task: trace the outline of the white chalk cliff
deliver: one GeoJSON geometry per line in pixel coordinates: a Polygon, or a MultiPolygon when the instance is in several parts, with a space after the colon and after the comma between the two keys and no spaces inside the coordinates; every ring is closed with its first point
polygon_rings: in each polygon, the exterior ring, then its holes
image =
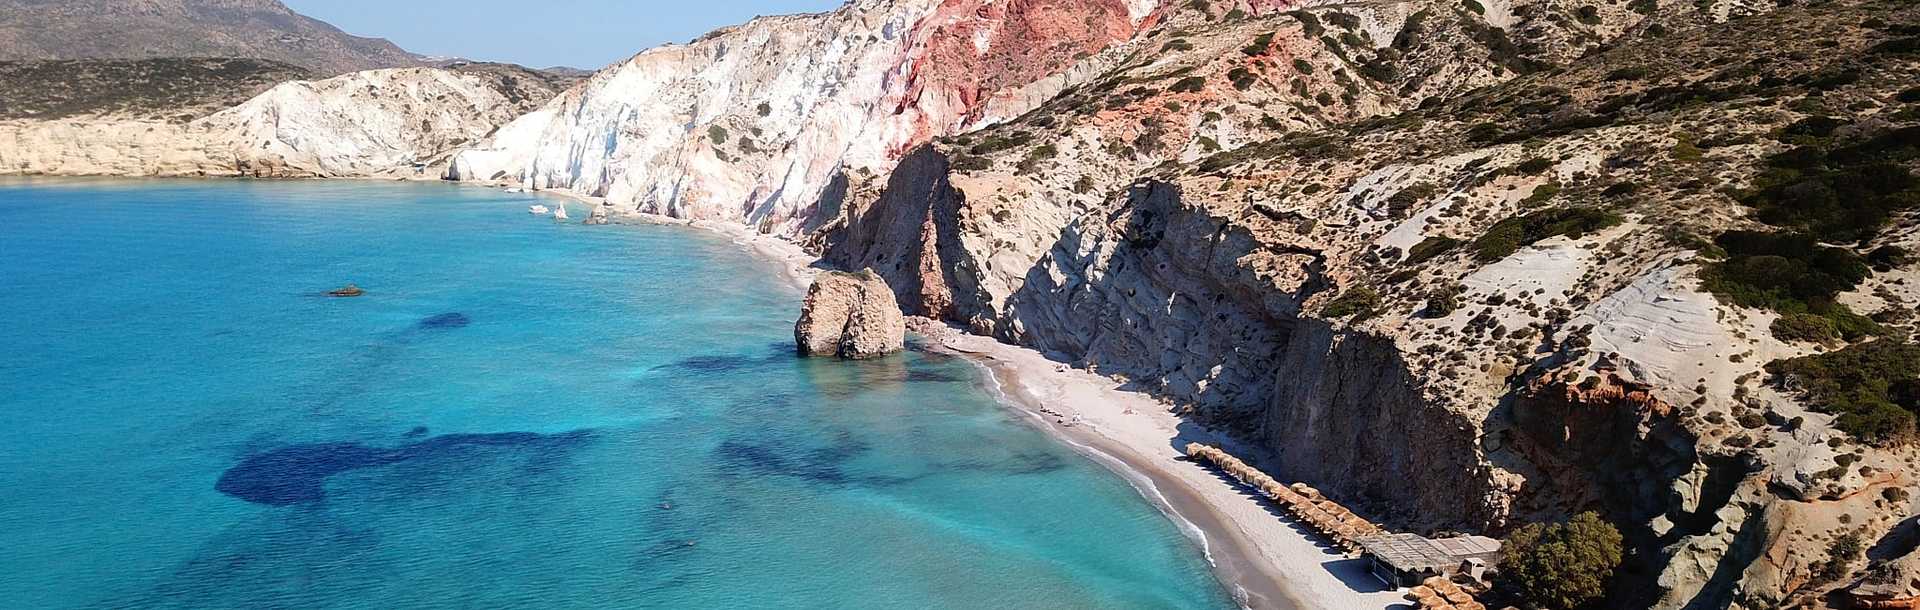
{"type": "Polygon", "coordinates": [[[624,209],[698,219],[739,221],[774,233],[799,234],[810,219],[828,216],[839,197],[840,176],[883,174],[908,150],[937,136],[1019,115],[1050,96],[1028,88],[1129,37],[1154,19],[1155,0],[1045,0],[1026,2],[979,0],[859,0],[824,14],[763,18],[683,44],[652,49],[608,69],[454,159],[448,177],[461,180],[502,181],[605,198],[624,209]]]}

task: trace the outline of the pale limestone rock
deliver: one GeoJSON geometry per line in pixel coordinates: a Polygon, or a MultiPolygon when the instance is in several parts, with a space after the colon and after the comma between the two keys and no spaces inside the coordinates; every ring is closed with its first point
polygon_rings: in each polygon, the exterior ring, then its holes
{"type": "Polygon", "coordinates": [[[830,272],[819,275],[810,289],[795,329],[795,340],[802,355],[811,356],[831,355],[851,359],[863,359],[880,357],[904,350],[905,320],[886,281],[869,270],[856,273],[830,272]]]}
{"type": "Polygon", "coordinates": [[[0,121],[0,174],[178,176],[327,177],[435,177],[424,168],[442,165],[453,149],[478,140],[543,99],[527,99],[554,93],[525,79],[510,86],[483,74],[451,69],[406,68],[358,72],[324,80],[285,82],[239,105],[190,122],[178,123],[110,116],[75,117],[49,121],[22,120],[0,121]]]}
{"type": "Polygon", "coordinates": [[[1159,0],[1091,0],[1051,3],[1013,3],[988,0],[855,0],[835,11],[808,15],[764,17],[679,45],[658,46],[595,74],[588,82],[519,119],[453,159],[446,176],[454,180],[508,181],[532,188],[563,190],[605,198],[621,209],[691,219],[741,222],[770,233],[798,235],[835,211],[849,175],[884,173],[917,144],[1022,114],[1048,100],[1047,90],[1057,91],[1107,72],[1104,65],[1069,71],[1076,63],[1101,62],[1098,52],[1139,32],[1159,0]]]}

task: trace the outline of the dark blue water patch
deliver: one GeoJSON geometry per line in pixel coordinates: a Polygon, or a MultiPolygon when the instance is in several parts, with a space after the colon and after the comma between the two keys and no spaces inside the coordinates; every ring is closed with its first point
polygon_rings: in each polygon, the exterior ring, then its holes
{"type": "Polygon", "coordinates": [[[168,576],[144,589],[109,594],[89,607],[98,609],[189,610],[223,607],[283,609],[322,607],[336,604],[326,591],[372,581],[400,569],[382,550],[381,537],[377,531],[347,523],[321,511],[288,511],[276,513],[272,518],[237,524],[208,539],[168,576]]]}
{"type": "Polygon", "coordinates": [[[405,438],[418,438],[428,435],[429,429],[424,426],[417,426],[412,428],[402,435],[405,438]]]}
{"type": "Polygon", "coordinates": [[[970,381],[970,379],[940,371],[918,370],[912,370],[907,374],[906,381],[924,383],[957,383],[970,381]]]}
{"type": "Polygon", "coordinates": [[[767,346],[765,351],[759,354],[738,354],[696,355],[670,363],[653,367],[653,371],[681,371],[699,373],[725,373],[752,369],[769,365],[799,360],[794,345],[790,343],[774,343],[767,346]]]}
{"type": "Polygon", "coordinates": [[[742,356],[694,356],[669,364],[657,366],[652,370],[680,370],[701,373],[730,372],[750,368],[762,362],[761,358],[742,356]]]}
{"type": "Polygon", "coordinates": [[[716,463],[729,473],[739,475],[790,477],[816,483],[836,486],[854,484],[882,485],[903,482],[897,478],[855,475],[847,471],[847,463],[871,449],[869,445],[844,432],[834,436],[826,446],[808,446],[777,441],[754,441],[735,439],[724,441],[715,450],[716,463]]]}
{"type": "Polygon", "coordinates": [[[444,435],[390,449],[380,448],[349,442],[295,445],[251,456],[225,471],[214,486],[218,492],[253,503],[274,506],[287,506],[319,502],[325,499],[327,478],[349,471],[396,464],[413,460],[436,458],[477,448],[498,448],[542,452],[558,447],[570,447],[586,440],[592,431],[583,430],[553,435],[524,432],[444,435]]]}
{"type": "Polygon", "coordinates": [[[418,322],[418,328],[429,330],[443,330],[464,328],[470,325],[472,321],[467,315],[457,312],[450,312],[427,317],[418,322]]]}

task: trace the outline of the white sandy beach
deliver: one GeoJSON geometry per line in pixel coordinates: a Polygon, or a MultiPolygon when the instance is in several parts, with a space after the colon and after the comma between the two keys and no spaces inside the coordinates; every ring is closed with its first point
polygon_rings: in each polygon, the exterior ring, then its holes
{"type": "Polygon", "coordinates": [[[1132,480],[1142,493],[1180,521],[1197,528],[1215,569],[1249,608],[1354,609],[1408,608],[1399,591],[1388,587],[1366,572],[1364,560],[1349,558],[1297,526],[1268,501],[1201,464],[1180,459],[1188,442],[1214,443],[1235,452],[1236,443],[1186,423],[1168,411],[1164,404],[1141,393],[1118,390],[1116,381],[1094,373],[1063,367],[1036,351],[973,335],[958,335],[945,341],[950,350],[973,357],[990,371],[1008,405],[1033,416],[1041,426],[1132,480]]]}
{"type": "MultiPolygon", "coordinates": [[[[1215,435],[1170,413],[1166,405],[1144,394],[1120,390],[1114,379],[1062,365],[1033,350],[958,331],[930,340],[934,348],[972,359],[989,372],[1001,401],[1059,439],[1127,478],[1144,496],[1176,520],[1201,544],[1219,576],[1245,607],[1260,609],[1368,610],[1409,607],[1400,594],[1366,572],[1364,560],[1345,556],[1296,524],[1265,499],[1207,467],[1184,459],[1181,448],[1190,442],[1213,443],[1240,454],[1246,450],[1227,437],[1215,435]]],[[[811,266],[818,259],[791,242],[730,223],[680,220],[658,215],[624,213],[612,217],[612,222],[678,225],[722,234],[752,253],[779,265],[784,279],[804,291],[819,270],[811,266]]],[[[598,199],[557,191],[539,191],[594,206],[601,205],[598,199]]]]}

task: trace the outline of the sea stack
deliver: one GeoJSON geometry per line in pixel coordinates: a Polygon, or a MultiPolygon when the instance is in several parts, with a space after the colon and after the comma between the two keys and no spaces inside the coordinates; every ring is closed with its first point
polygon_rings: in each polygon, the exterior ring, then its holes
{"type": "Polygon", "coordinates": [[[848,359],[864,359],[881,357],[904,349],[905,321],[891,289],[882,277],[870,270],[855,273],[827,272],[818,276],[808,292],[795,332],[796,345],[803,356],[836,356],[848,359]]]}

